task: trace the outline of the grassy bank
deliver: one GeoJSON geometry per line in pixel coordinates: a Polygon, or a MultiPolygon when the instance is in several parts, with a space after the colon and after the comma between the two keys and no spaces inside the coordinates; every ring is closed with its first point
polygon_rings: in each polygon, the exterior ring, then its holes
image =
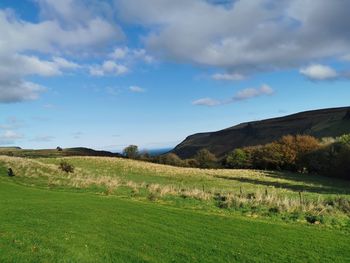
{"type": "Polygon", "coordinates": [[[12,167],[16,175],[12,180],[17,183],[39,187],[66,191],[87,192],[111,196],[117,196],[137,200],[164,203],[178,207],[209,211],[217,213],[236,213],[249,217],[270,219],[291,222],[321,224],[336,228],[349,229],[350,223],[349,217],[350,211],[349,191],[350,187],[350,182],[322,177],[297,174],[247,170],[207,170],[173,167],[142,162],[115,158],[79,157],[59,158],[27,159],[11,157],[0,157],[0,162],[5,167],[12,167]],[[75,167],[74,173],[64,173],[57,168],[62,160],[71,164],[75,167]]]}

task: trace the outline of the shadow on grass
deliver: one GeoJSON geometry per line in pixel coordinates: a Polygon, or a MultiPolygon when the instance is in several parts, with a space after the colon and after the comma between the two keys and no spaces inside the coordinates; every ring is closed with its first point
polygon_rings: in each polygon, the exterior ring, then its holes
{"type": "MultiPolygon", "coordinates": [[[[273,187],[286,189],[298,192],[302,191],[323,194],[349,194],[349,190],[345,189],[345,187],[337,187],[330,185],[322,184],[321,182],[313,180],[314,181],[305,181],[299,180],[299,182],[320,184],[320,186],[300,185],[296,184],[279,182],[267,181],[256,179],[236,177],[233,177],[217,175],[216,178],[227,180],[238,181],[244,183],[248,183],[253,184],[273,187]]],[[[283,176],[279,176],[275,175],[270,177],[278,179],[286,179],[293,180],[293,177],[283,176]]]]}

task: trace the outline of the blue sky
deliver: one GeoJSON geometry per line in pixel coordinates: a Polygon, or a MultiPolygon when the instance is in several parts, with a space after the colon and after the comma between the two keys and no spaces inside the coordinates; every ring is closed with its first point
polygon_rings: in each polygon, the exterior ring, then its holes
{"type": "Polygon", "coordinates": [[[27,0],[19,1],[1,0],[0,6],[0,146],[16,145],[25,148],[44,148],[84,146],[98,149],[119,150],[132,143],[148,149],[174,146],[192,133],[219,130],[242,122],[280,116],[306,110],[332,107],[349,106],[350,91],[349,84],[350,44],[349,17],[344,10],[350,10],[350,4],[345,1],[318,1],[284,0],[277,3],[270,0],[224,1],[184,0],[109,0],[104,1],[86,0],[27,0]]]}

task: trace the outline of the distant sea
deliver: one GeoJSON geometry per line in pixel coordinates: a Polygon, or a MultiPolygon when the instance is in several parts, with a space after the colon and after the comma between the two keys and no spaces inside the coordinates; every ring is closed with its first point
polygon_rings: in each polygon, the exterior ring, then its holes
{"type": "Polygon", "coordinates": [[[172,150],[174,148],[158,148],[160,149],[155,149],[147,150],[147,149],[140,151],[143,152],[147,152],[152,156],[157,156],[168,152],[172,150]]]}
{"type": "MultiPolygon", "coordinates": [[[[147,152],[148,153],[152,156],[157,156],[168,152],[172,150],[174,148],[159,148],[157,149],[143,149],[139,152],[143,153],[147,152]]],[[[114,153],[121,153],[121,151],[111,151],[114,153]]]]}

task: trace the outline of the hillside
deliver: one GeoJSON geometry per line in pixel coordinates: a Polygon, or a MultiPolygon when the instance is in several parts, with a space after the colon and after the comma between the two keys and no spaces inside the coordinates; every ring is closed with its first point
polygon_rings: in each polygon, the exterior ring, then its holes
{"type": "Polygon", "coordinates": [[[59,150],[55,149],[42,149],[38,150],[26,149],[22,149],[19,147],[4,147],[0,149],[0,155],[4,155],[20,157],[38,158],[43,157],[43,158],[48,157],[57,157],[80,156],[89,156],[112,157],[120,157],[121,155],[117,153],[114,153],[106,151],[99,151],[87,148],[81,147],[71,148],[67,148],[59,150]]]}
{"type": "Polygon", "coordinates": [[[350,133],[350,107],[344,107],[342,108],[335,108],[318,110],[303,112],[283,117],[269,119],[244,123],[222,130],[214,132],[200,133],[189,136],[184,141],[174,148],[173,152],[182,158],[188,158],[193,156],[200,149],[206,148],[218,157],[222,157],[229,152],[236,148],[269,143],[285,135],[308,134],[318,138],[327,137],[334,137],[342,135],[346,133],[350,133]]]}

